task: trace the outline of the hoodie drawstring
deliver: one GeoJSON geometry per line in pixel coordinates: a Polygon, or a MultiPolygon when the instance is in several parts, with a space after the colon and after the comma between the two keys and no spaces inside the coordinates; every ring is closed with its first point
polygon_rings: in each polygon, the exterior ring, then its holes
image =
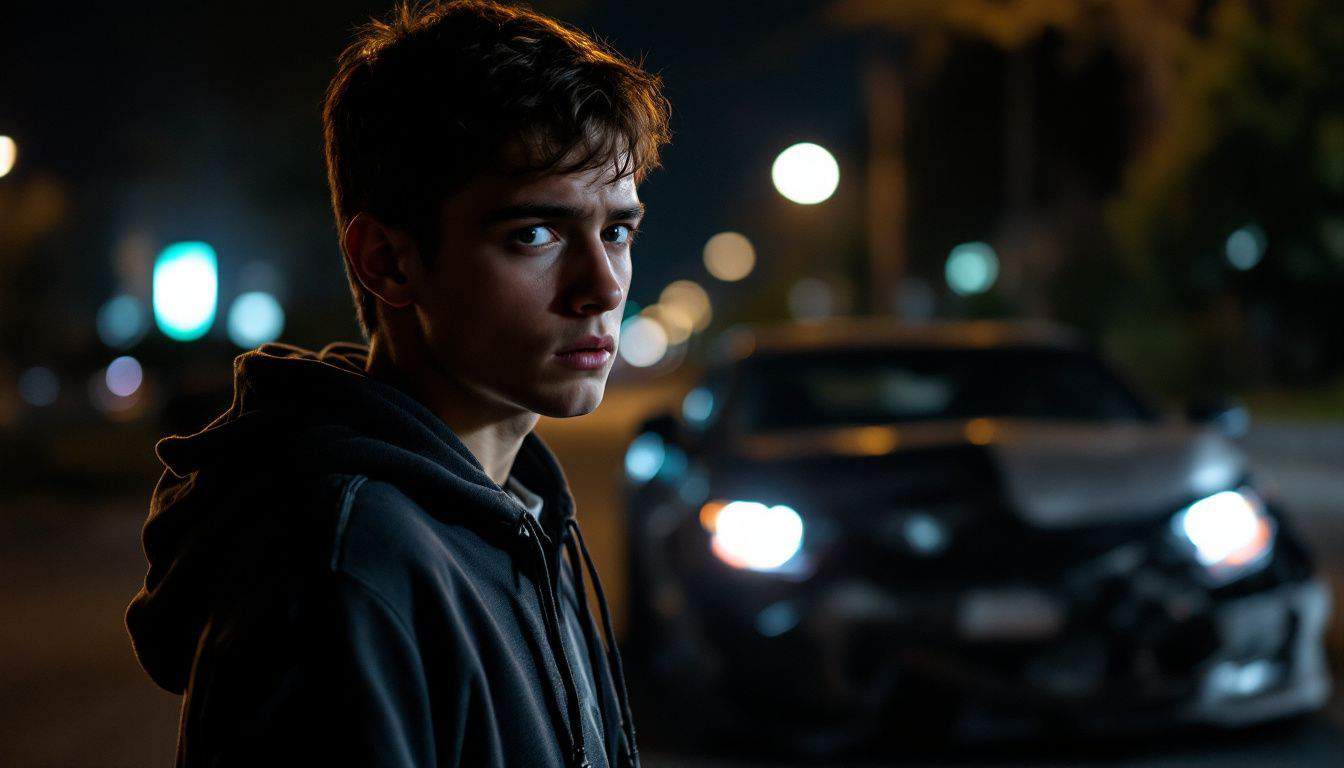
{"type": "Polygon", "coordinates": [[[542,609],[543,617],[553,654],[556,658],[569,706],[569,729],[567,733],[569,744],[569,763],[572,768],[591,768],[584,744],[581,715],[582,711],[576,684],[568,656],[565,652],[559,620],[559,610],[553,594],[543,541],[547,538],[539,523],[530,513],[524,512],[520,517],[520,524],[516,532],[520,537],[531,539],[537,557],[538,573],[534,579],[542,609]]]}
{"type": "Polygon", "coordinates": [[[586,612],[586,592],[583,576],[574,550],[576,544],[594,587],[603,625],[607,659],[617,686],[620,726],[625,737],[625,748],[624,757],[629,768],[639,768],[638,750],[626,683],[609,609],[597,570],[591,557],[576,519],[571,517],[566,520],[566,526],[573,535],[566,542],[570,552],[571,564],[578,594],[586,612]]]}

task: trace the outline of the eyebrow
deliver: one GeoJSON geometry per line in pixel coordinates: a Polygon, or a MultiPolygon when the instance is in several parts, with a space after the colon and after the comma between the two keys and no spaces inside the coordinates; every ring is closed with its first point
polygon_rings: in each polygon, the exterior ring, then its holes
{"type": "MultiPolygon", "coordinates": [[[[524,203],[502,207],[488,213],[482,222],[487,226],[504,222],[530,218],[551,219],[578,219],[587,217],[590,211],[580,207],[561,204],[533,203],[524,203]]],[[[642,218],[647,207],[642,202],[633,207],[614,209],[607,211],[607,220],[621,220],[642,218]]]]}

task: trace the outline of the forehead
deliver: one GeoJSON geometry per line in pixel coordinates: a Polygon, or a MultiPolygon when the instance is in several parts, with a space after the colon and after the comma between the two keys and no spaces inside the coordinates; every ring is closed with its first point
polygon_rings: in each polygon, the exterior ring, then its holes
{"type": "Polygon", "coordinates": [[[535,174],[505,179],[500,187],[505,194],[554,198],[577,199],[581,198],[595,202],[628,205],[638,200],[635,181],[631,175],[617,177],[618,170],[613,162],[604,166],[572,172],[535,174]]]}
{"type": "Polygon", "coordinates": [[[637,185],[632,175],[615,178],[617,171],[614,161],[606,166],[571,172],[538,173],[521,175],[493,172],[479,175],[444,202],[445,218],[474,218],[504,206],[523,204],[559,204],[591,210],[598,215],[609,209],[630,208],[638,205],[637,185]]]}

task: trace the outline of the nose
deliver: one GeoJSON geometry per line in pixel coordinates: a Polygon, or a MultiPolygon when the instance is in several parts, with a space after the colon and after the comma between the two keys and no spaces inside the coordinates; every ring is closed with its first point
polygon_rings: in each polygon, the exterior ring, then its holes
{"type": "Polygon", "coordinates": [[[591,238],[577,244],[568,255],[571,268],[568,270],[565,306],[572,313],[583,316],[598,315],[618,307],[624,295],[624,285],[612,259],[600,238],[591,238]]]}

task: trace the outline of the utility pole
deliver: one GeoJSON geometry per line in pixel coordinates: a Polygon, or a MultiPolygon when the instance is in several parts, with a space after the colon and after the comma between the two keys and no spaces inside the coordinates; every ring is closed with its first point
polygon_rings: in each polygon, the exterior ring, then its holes
{"type": "Polygon", "coordinates": [[[870,281],[868,294],[869,312],[875,315],[896,314],[897,294],[906,266],[907,208],[907,187],[905,157],[905,74],[898,68],[888,47],[879,42],[874,45],[866,63],[865,81],[868,121],[867,225],[870,281]]]}

